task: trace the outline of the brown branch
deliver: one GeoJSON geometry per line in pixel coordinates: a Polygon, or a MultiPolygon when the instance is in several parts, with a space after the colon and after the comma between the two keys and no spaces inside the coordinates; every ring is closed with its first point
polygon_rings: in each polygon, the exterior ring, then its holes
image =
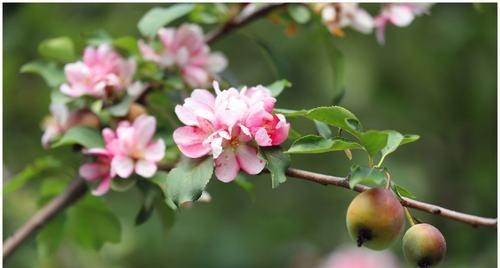
{"type": "MultiPolygon", "coordinates": [[[[459,212],[432,204],[427,203],[403,197],[401,204],[406,207],[413,208],[418,210],[447,218],[452,220],[469,224],[475,227],[480,226],[493,228],[497,228],[497,218],[487,218],[459,212]]],[[[291,168],[287,170],[286,174],[291,177],[302,179],[326,185],[333,185],[345,188],[350,189],[348,181],[346,178],[332,176],[296,169],[291,168]]],[[[370,189],[370,187],[363,185],[356,185],[352,190],[360,192],[370,189]]]]}
{"type": "Polygon", "coordinates": [[[88,191],[84,180],[78,177],[67,187],[65,191],[45,205],[43,208],[38,211],[22,226],[11,236],[3,243],[3,260],[10,256],[25,240],[67,207],[71,205],[81,198],[88,191]]]}
{"type": "Polygon", "coordinates": [[[276,9],[287,4],[285,3],[279,3],[277,4],[268,4],[261,8],[256,10],[256,11],[245,14],[240,14],[229,21],[222,26],[207,34],[205,38],[207,43],[211,43],[217,40],[226,34],[251,22],[260,17],[265,16],[276,9]]]}

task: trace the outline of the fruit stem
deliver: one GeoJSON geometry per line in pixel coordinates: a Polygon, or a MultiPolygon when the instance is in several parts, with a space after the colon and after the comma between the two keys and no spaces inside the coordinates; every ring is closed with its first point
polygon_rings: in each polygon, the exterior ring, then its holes
{"type": "Polygon", "coordinates": [[[404,209],[406,217],[409,222],[411,226],[415,225],[415,223],[413,219],[413,217],[409,211],[407,207],[404,207],[404,209]]]}
{"type": "Polygon", "coordinates": [[[386,176],[387,180],[386,186],[385,189],[390,189],[391,183],[391,177],[388,171],[385,171],[386,176]]]}

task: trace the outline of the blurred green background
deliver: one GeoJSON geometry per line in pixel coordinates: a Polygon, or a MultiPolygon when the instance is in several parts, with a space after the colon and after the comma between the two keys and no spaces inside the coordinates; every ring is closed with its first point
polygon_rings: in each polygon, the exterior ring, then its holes
{"type": "MultiPolygon", "coordinates": [[[[378,45],[374,35],[365,35],[348,30],[346,37],[331,37],[344,55],[346,66],[346,95],[340,104],[356,114],[367,128],[392,129],[421,135],[421,140],[400,149],[385,162],[396,181],[416,194],[418,199],[465,212],[490,217],[497,217],[497,117],[497,21],[496,4],[482,4],[479,10],[471,4],[438,4],[432,8],[431,15],[418,18],[407,28],[388,27],[385,46],[378,45]]],[[[199,204],[178,214],[174,229],[164,235],[156,217],[139,227],[134,227],[134,218],[140,206],[140,191],[107,194],[104,199],[120,218],[123,231],[121,244],[107,244],[98,252],[81,249],[65,239],[53,260],[38,257],[34,238],[24,245],[5,263],[7,267],[308,267],[340,245],[351,242],[345,227],[345,211],[355,193],[335,187],[327,187],[293,179],[275,190],[271,189],[270,179],[266,176],[250,178],[255,185],[255,201],[235,184],[223,184],[214,179],[207,188],[214,200],[209,204],[199,204]]],[[[49,89],[38,76],[19,74],[20,66],[37,57],[37,43],[47,38],[66,35],[83,44],[82,34],[104,29],[114,37],[129,35],[139,36],[136,23],[145,12],[155,5],[121,4],[4,4],[3,66],[4,180],[15,174],[37,157],[49,154],[67,157],[71,166],[77,166],[80,160],[67,148],[49,152],[41,149],[39,121],[48,113],[49,89]]],[[[324,45],[310,25],[300,26],[295,37],[284,35],[285,26],[261,19],[216,42],[212,47],[225,53],[229,61],[229,68],[222,76],[237,84],[267,84],[277,79],[275,72],[256,42],[265,42],[281,65],[282,74],[294,84],[278,98],[278,108],[307,108],[329,104],[337,93],[332,88],[332,68],[324,45]]],[[[473,227],[415,211],[416,216],[440,228],[448,242],[448,254],[441,267],[495,267],[497,258],[497,230],[473,227]]],[[[4,196],[4,239],[36,211],[38,182],[34,182],[11,194],[4,196]]],[[[293,156],[292,166],[335,175],[347,175],[350,163],[342,153],[293,156]]],[[[309,122],[300,119],[291,121],[296,128],[303,133],[312,133],[315,127],[309,122]]],[[[398,241],[391,249],[406,268],[398,241]]],[[[363,163],[365,157],[354,153],[354,160],[363,163]]]]}

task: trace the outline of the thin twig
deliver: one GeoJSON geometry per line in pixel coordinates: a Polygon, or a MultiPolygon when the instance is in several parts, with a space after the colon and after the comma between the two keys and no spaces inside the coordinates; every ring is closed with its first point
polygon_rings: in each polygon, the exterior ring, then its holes
{"type": "MultiPolygon", "coordinates": [[[[412,208],[429,213],[447,218],[452,220],[469,224],[475,227],[480,226],[493,228],[497,228],[497,218],[487,218],[468,214],[456,211],[439,206],[403,197],[401,204],[406,207],[412,208]]],[[[333,185],[345,188],[350,190],[349,184],[347,179],[342,177],[338,177],[291,168],[287,170],[286,174],[291,177],[302,179],[326,185],[333,185]]],[[[360,192],[370,189],[370,187],[363,185],[356,185],[352,190],[360,192]]]]}

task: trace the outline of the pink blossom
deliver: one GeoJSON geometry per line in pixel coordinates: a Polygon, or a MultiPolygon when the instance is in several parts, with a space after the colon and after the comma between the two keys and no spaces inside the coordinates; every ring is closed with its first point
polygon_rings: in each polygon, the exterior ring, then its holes
{"type": "Polygon", "coordinates": [[[140,40],[138,45],[144,58],[157,63],[161,66],[167,68],[175,66],[179,68],[184,79],[191,87],[205,86],[213,78],[227,66],[227,61],[223,55],[217,52],[211,53],[209,48],[205,41],[201,27],[194,24],[184,24],[177,28],[163,28],[158,31],[158,36],[161,42],[162,47],[159,51],[155,51],[152,47],[140,40]]]}
{"type": "Polygon", "coordinates": [[[388,251],[384,252],[380,252],[368,250],[363,248],[349,247],[344,247],[336,250],[323,261],[319,266],[319,268],[371,268],[375,267],[386,268],[398,268],[400,267],[396,258],[388,251]]]}
{"type": "Polygon", "coordinates": [[[129,86],[136,69],[136,64],[133,59],[127,60],[121,58],[119,54],[112,50],[110,46],[106,44],[102,44],[96,48],[92,47],[87,47],[84,53],[83,60],[65,65],[65,72],[68,83],[61,85],[60,89],[62,93],[72,97],[79,97],[85,95],[93,96],[99,98],[103,98],[114,92],[120,92],[129,86]]]}
{"type": "Polygon", "coordinates": [[[127,121],[120,122],[116,132],[108,128],[103,130],[103,135],[106,145],[106,150],[112,154],[111,170],[119,176],[123,178],[127,178],[134,172],[139,175],[148,178],[153,176],[157,169],[157,163],[164,157],[165,151],[165,145],[163,139],[158,139],[153,143],[153,138],[156,128],[156,121],[154,117],[145,115],[141,115],[131,124],[127,121]]]}
{"type": "Polygon", "coordinates": [[[431,3],[405,3],[403,4],[389,4],[385,6],[382,10],[381,14],[375,18],[375,26],[377,29],[376,33],[378,42],[381,44],[385,44],[385,27],[388,22],[396,26],[401,27],[405,27],[411,24],[415,17],[427,13],[432,5],[431,3]]]}
{"type": "Polygon", "coordinates": [[[288,136],[289,125],[283,115],[272,113],[276,101],[267,88],[260,86],[244,88],[240,91],[232,87],[226,90],[220,90],[218,83],[214,82],[215,96],[206,90],[198,89],[194,91],[190,97],[185,99],[184,105],[178,105],[175,110],[178,117],[186,126],[177,128],[173,134],[173,139],[182,153],[190,158],[197,158],[211,154],[215,161],[215,173],[217,178],[224,182],[230,182],[235,178],[240,169],[250,174],[259,174],[265,166],[265,161],[259,157],[258,148],[254,145],[263,146],[279,145],[284,142],[288,136]]]}
{"type": "Polygon", "coordinates": [[[360,7],[358,3],[329,3],[325,4],[316,4],[316,9],[321,11],[322,22],[327,26],[332,33],[342,36],[344,34],[341,29],[345,27],[350,27],[362,33],[368,34],[371,33],[374,27],[374,22],[372,16],[366,11],[360,7]]]}
{"type": "Polygon", "coordinates": [[[88,155],[94,156],[97,159],[93,162],[84,164],[80,167],[79,172],[80,176],[86,180],[93,182],[95,181],[99,181],[98,186],[91,193],[98,196],[105,194],[109,190],[112,180],[115,176],[115,172],[111,168],[112,154],[108,150],[100,148],[94,148],[92,149],[84,150],[83,152],[88,155]]]}

